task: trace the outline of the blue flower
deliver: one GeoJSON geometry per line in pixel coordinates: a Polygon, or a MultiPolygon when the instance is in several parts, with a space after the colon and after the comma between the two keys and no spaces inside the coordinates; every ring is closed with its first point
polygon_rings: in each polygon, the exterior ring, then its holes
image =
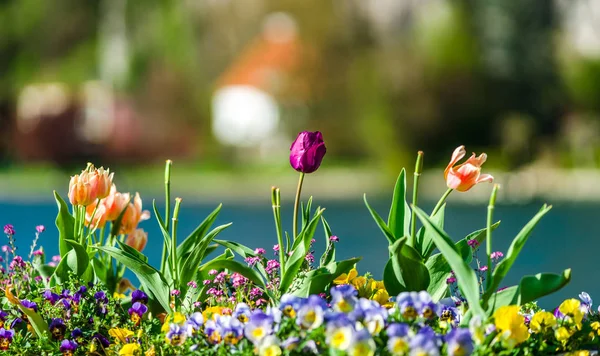
{"type": "Polygon", "coordinates": [[[281,341],[281,345],[280,345],[284,350],[291,351],[297,348],[300,342],[300,338],[298,337],[291,336],[282,342],[281,341]]]}
{"type": "Polygon", "coordinates": [[[324,320],[324,310],[326,307],[324,300],[318,296],[314,295],[311,295],[306,303],[299,309],[297,319],[296,321],[298,325],[302,327],[303,329],[312,330],[322,325],[324,320]]]}
{"type": "Polygon", "coordinates": [[[144,304],[147,304],[148,302],[148,297],[146,293],[140,290],[134,290],[131,295],[132,303],[140,302],[144,304]]]}
{"type": "Polygon", "coordinates": [[[79,341],[81,341],[83,337],[83,333],[81,329],[80,328],[76,328],[71,332],[71,336],[74,340],[79,341]]]}
{"type": "Polygon", "coordinates": [[[55,340],[62,340],[64,336],[64,334],[66,330],[66,326],[63,320],[59,318],[54,318],[50,321],[52,322],[49,324],[49,330],[52,336],[55,340]]]}
{"type": "Polygon", "coordinates": [[[166,335],[166,338],[168,342],[172,345],[180,345],[184,343],[186,339],[187,334],[186,329],[178,324],[172,322],[169,326],[169,330],[166,335]]]}
{"type": "Polygon", "coordinates": [[[78,345],[76,342],[71,340],[66,339],[61,342],[61,344],[59,349],[61,353],[62,351],[63,356],[69,356],[73,355],[75,350],[77,349],[78,345]]]}
{"type": "Polygon", "coordinates": [[[402,317],[406,320],[411,321],[417,319],[418,313],[416,306],[416,301],[418,298],[418,294],[415,292],[402,292],[396,299],[396,303],[402,317]]]}
{"type": "Polygon", "coordinates": [[[367,330],[363,329],[354,332],[353,339],[346,353],[351,356],[371,356],[375,354],[376,344],[367,330]]]}
{"type": "Polygon", "coordinates": [[[99,291],[94,294],[94,298],[99,302],[102,303],[106,303],[108,302],[108,298],[107,298],[105,293],[103,291],[99,291]]]}
{"type": "Polygon", "coordinates": [[[408,325],[403,323],[393,323],[388,326],[386,332],[389,338],[396,337],[403,337],[407,336],[410,330],[408,325]]]}
{"type": "Polygon", "coordinates": [[[244,328],[242,323],[237,319],[229,315],[222,316],[218,316],[216,321],[221,331],[222,336],[223,340],[226,344],[235,345],[242,339],[244,332],[244,328]]]}
{"type": "Polygon", "coordinates": [[[24,307],[32,309],[36,312],[38,311],[38,307],[36,303],[32,301],[26,300],[27,299],[23,300],[22,299],[21,303],[24,307]]]}
{"type": "Polygon", "coordinates": [[[593,301],[589,294],[585,292],[579,293],[579,297],[582,303],[580,308],[585,314],[589,313],[592,307],[593,303],[593,301]]]}
{"type": "Polygon", "coordinates": [[[14,330],[1,328],[0,331],[0,350],[6,350],[9,348],[12,341],[15,333],[14,330]]]}
{"type": "Polygon", "coordinates": [[[354,328],[352,323],[345,314],[341,313],[331,314],[326,328],[326,341],[328,345],[334,349],[344,351],[349,348],[353,340],[354,328]]]}
{"type": "Polygon", "coordinates": [[[304,303],[305,301],[304,299],[290,294],[284,294],[281,298],[279,308],[286,317],[295,318],[297,312],[304,303]]]}
{"type": "Polygon", "coordinates": [[[332,288],[330,292],[332,298],[331,303],[334,310],[342,312],[347,313],[351,312],[355,307],[358,302],[356,289],[350,285],[339,285],[332,288]]]}
{"type": "Polygon", "coordinates": [[[190,317],[186,320],[186,324],[189,325],[190,329],[189,331],[193,333],[199,331],[202,326],[204,322],[204,319],[202,313],[198,312],[196,312],[189,316],[190,317]]]}
{"type": "Polygon", "coordinates": [[[448,356],[457,356],[470,355],[473,351],[474,346],[470,331],[468,329],[460,328],[453,328],[446,336],[447,350],[448,356]]]}
{"type": "Polygon", "coordinates": [[[128,309],[128,313],[130,314],[131,319],[136,326],[140,324],[142,316],[148,311],[148,307],[145,305],[139,302],[135,302],[132,306],[132,307],[128,309]]]}
{"type": "Polygon", "coordinates": [[[238,303],[235,308],[235,309],[232,314],[233,317],[236,318],[241,322],[245,324],[249,319],[251,314],[251,310],[249,306],[245,303],[238,303]]]}
{"type": "Polygon", "coordinates": [[[247,338],[255,345],[260,344],[265,337],[273,333],[273,318],[259,310],[257,310],[251,315],[249,320],[244,329],[244,333],[247,338]]]}
{"type": "Polygon", "coordinates": [[[422,333],[418,332],[410,341],[409,346],[411,351],[411,355],[428,356],[436,356],[440,355],[438,346],[435,338],[435,334],[431,335],[431,333],[427,332],[422,333]]]}
{"type": "Polygon", "coordinates": [[[51,303],[53,306],[60,298],[60,296],[58,294],[54,293],[50,290],[46,290],[43,294],[44,299],[51,303]]]}
{"type": "Polygon", "coordinates": [[[419,313],[423,318],[428,319],[432,319],[437,316],[440,306],[436,303],[434,303],[431,297],[426,291],[422,291],[417,294],[416,305],[415,305],[419,313]]]}
{"type": "Polygon", "coordinates": [[[460,314],[456,308],[451,306],[443,305],[442,306],[440,310],[439,308],[439,317],[440,321],[445,322],[453,326],[453,327],[457,327],[460,322],[460,314]]]}

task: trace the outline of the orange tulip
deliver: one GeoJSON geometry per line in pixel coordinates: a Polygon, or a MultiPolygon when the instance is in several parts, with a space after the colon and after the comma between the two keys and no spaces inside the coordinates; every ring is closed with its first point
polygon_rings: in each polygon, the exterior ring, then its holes
{"type": "Polygon", "coordinates": [[[105,226],[106,222],[106,208],[104,204],[102,199],[98,205],[97,201],[91,204],[86,207],[86,225],[91,228],[100,228],[105,226]]]}
{"type": "Polygon", "coordinates": [[[98,169],[93,168],[93,164],[91,167],[92,168],[91,173],[94,177],[94,180],[96,184],[95,191],[96,189],[96,194],[98,199],[102,199],[108,196],[111,190],[113,184],[112,184],[114,173],[110,173],[110,169],[104,170],[103,166],[98,169]]]}
{"type": "Polygon", "coordinates": [[[105,211],[106,215],[105,217],[106,221],[113,221],[117,219],[124,209],[126,209],[130,200],[130,193],[118,193],[116,187],[113,183],[109,194],[106,198],[102,200],[102,203],[105,207],[105,211]]]}
{"type": "Polygon", "coordinates": [[[444,172],[444,177],[449,188],[454,189],[461,192],[465,192],[472,188],[475,184],[482,182],[493,182],[493,176],[486,174],[481,174],[481,167],[488,157],[484,152],[478,157],[476,157],[475,153],[462,164],[455,166],[454,165],[465,156],[466,152],[464,146],[460,146],[453,152],[451,160],[444,172]]]}
{"type": "Polygon", "coordinates": [[[148,234],[142,229],[136,229],[126,237],[125,243],[129,246],[135,249],[140,252],[144,249],[147,243],[148,238],[148,234]]]}
{"type": "Polygon", "coordinates": [[[129,234],[135,230],[140,221],[149,219],[150,215],[149,211],[142,211],[142,201],[138,193],[136,193],[133,203],[129,203],[121,221],[120,232],[122,234],[129,234]]]}
{"type": "Polygon", "coordinates": [[[69,185],[69,194],[68,192],[69,199],[72,205],[77,206],[75,205],[85,206],[89,205],[97,199],[96,184],[89,172],[83,170],[82,173],[71,177],[69,185]]]}

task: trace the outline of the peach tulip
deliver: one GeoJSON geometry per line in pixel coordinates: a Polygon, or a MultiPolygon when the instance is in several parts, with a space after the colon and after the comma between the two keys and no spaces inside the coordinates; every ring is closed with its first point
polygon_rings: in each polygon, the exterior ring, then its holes
{"type": "Polygon", "coordinates": [[[130,193],[119,193],[117,190],[115,185],[113,184],[111,188],[108,196],[102,200],[102,203],[105,207],[105,221],[112,221],[116,220],[119,216],[127,207],[130,200],[130,193]]]}
{"type": "Polygon", "coordinates": [[[91,228],[101,228],[105,226],[106,222],[106,208],[104,204],[102,199],[98,205],[97,201],[91,204],[86,207],[86,225],[91,228]]]}
{"type": "Polygon", "coordinates": [[[136,229],[126,237],[125,243],[129,246],[135,249],[140,252],[144,249],[147,243],[148,238],[148,234],[142,229],[136,229]]]}
{"type": "Polygon", "coordinates": [[[68,196],[70,201],[72,205],[77,206],[87,206],[96,201],[97,197],[96,185],[95,178],[94,180],[88,171],[82,171],[82,173],[71,177],[69,185],[69,191],[68,196]]]}
{"type": "Polygon", "coordinates": [[[140,221],[149,219],[150,215],[149,211],[142,211],[142,200],[137,192],[134,198],[133,203],[129,203],[121,221],[120,232],[122,234],[129,234],[133,232],[136,228],[140,221]]]}
{"type": "Polygon", "coordinates": [[[456,166],[454,165],[465,156],[466,152],[464,146],[459,146],[454,151],[450,162],[446,168],[444,173],[444,177],[449,188],[454,189],[461,192],[465,192],[472,188],[475,184],[482,182],[493,182],[493,176],[486,174],[481,174],[481,167],[488,157],[484,152],[477,158],[474,152],[471,157],[465,162],[456,166]]]}
{"type": "Polygon", "coordinates": [[[114,173],[110,173],[110,169],[104,170],[103,166],[96,170],[92,165],[93,170],[90,171],[95,178],[97,198],[102,199],[108,196],[111,190],[113,184],[112,184],[114,173]]]}

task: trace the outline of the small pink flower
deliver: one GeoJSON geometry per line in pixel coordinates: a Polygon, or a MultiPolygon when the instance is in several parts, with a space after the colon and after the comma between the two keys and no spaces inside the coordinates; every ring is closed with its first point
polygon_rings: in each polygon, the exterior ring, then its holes
{"type": "Polygon", "coordinates": [[[172,290],[170,294],[173,296],[179,296],[181,292],[179,290],[175,289],[173,290],[172,290]]]}
{"type": "Polygon", "coordinates": [[[193,305],[194,308],[197,308],[201,306],[201,302],[197,301],[198,302],[194,302],[193,305]]]}
{"type": "Polygon", "coordinates": [[[488,269],[488,267],[486,266],[481,266],[479,270],[483,272],[487,271],[488,269]]]}
{"type": "Polygon", "coordinates": [[[330,237],[330,241],[335,242],[339,242],[339,237],[335,235],[333,235],[330,237]]]}
{"type": "Polygon", "coordinates": [[[10,250],[10,246],[6,245],[4,245],[1,248],[3,253],[4,252],[9,252],[10,250]]]}
{"type": "Polygon", "coordinates": [[[492,260],[498,260],[505,256],[503,254],[503,253],[499,251],[494,251],[496,252],[492,252],[490,256],[492,260]]]}
{"type": "Polygon", "coordinates": [[[215,275],[219,272],[217,270],[213,269],[211,269],[208,273],[208,275],[215,275]]]}
{"type": "Polygon", "coordinates": [[[4,233],[8,235],[15,235],[16,232],[13,226],[14,225],[8,224],[4,226],[4,233]]]}
{"type": "Polygon", "coordinates": [[[256,248],[254,251],[255,254],[260,255],[264,255],[266,252],[264,248],[256,248]]]}
{"type": "Polygon", "coordinates": [[[273,251],[278,252],[279,250],[279,245],[277,244],[273,246],[273,251]]]}
{"type": "Polygon", "coordinates": [[[256,306],[259,306],[267,303],[268,302],[264,299],[261,298],[256,301],[256,306]]]}
{"type": "Polygon", "coordinates": [[[462,164],[456,166],[454,165],[466,155],[465,146],[458,146],[453,153],[451,160],[445,170],[444,175],[448,188],[454,189],[461,192],[465,192],[472,188],[475,185],[482,182],[493,182],[493,176],[486,174],[481,174],[481,167],[488,157],[484,152],[477,158],[474,152],[471,157],[465,162],[462,164]]]}
{"type": "Polygon", "coordinates": [[[196,282],[192,280],[193,281],[188,282],[187,284],[188,286],[193,288],[197,288],[198,286],[196,282]]]}
{"type": "Polygon", "coordinates": [[[61,261],[61,257],[60,255],[56,255],[52,257],[52,261],[55,262],[59,262],[61,261]]]}
{"type": "Polygon", "coordinates": [[[450,277],[446,279],[446,283],[448,284],[452,284],[456,282],[456,278],[454,277],[450,277]]]}
{"type": "Polygon", "coordinates": [[[35,256],[43,256],[44,254],[43,250],[41,248],[39,249],[34,251],[33,254],[35,256]]]}
{"type": "Polygon", "coordinates": [[[203,283],[203,285],[207,285],[211,283],[213,281],[209,280],[204,280],[203,283]]]}
{"type": "Polygon", "coordinates": [[[43,225],[40,225],[36,226],[36,231],[39,233],[43,233],[45,230],[45,226],[43,225]]]}

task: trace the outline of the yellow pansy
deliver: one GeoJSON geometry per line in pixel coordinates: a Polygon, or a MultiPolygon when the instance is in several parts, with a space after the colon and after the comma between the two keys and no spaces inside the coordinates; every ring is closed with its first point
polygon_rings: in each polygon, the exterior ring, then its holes
{"type": "Polygon", "coordinates": [[[378,289],[373,295],[370,299],[371,299],[377,302],[382,306],[386,308],[391,308],[393,305],[393,303],[389,301],[390,297],[386,289],[378,289]]]}
{"type": "Polygon", "coordinates": [[[336,278],[333,282],[334,284],[338,285],[345,284],[349,284],[352,280],[358,276],[358,271],[354,268],[350,270],[348,274],[344,273],[343,273],[336,278]]]}
{"type": "Polygon", "coordinates": [[[206,322],[206,320],[214,319],[216,315],[223,315],[224,307],[217,306],[213,306],[213,307],[206,308],[202,313],[203,318],[206,322]]]}
{"type": "Polygon", "coordinates": [[[162,327],[161,330],[164,333],[168,332],[170,323],[181,324],[183,324],[186,320],[186,319],[185,315],[179,312],[175,312],[173,317],[173,321],[171,321],[171,314],[166,317],[162,327]]]}
{"type": "Polygon", "coordinates": [[[129,344],[125,344],[121,349],[120,348],[119,355],[124,356],[135,356],[141,354],[140,344],[136,343],[127,343],[129,344]]]}
{"type": "Polygon", "coordinates": [[[119,300],[117,299],[122,299],[126,297],[125,294],[120,293],[116,292],[113,293],[113,298],[119,300]]]}
{"type": "Polygon", "coordinates": [[[358,276],[350,281],[351,286],[352,285],[358,290],[362,288],[366,285],[367,281],[365,277],[361,276],[358,276]]]}
{"type": "Polygon", "coordinates": [[[134,335],[133,331],[128,330],[130,329],[122,328],[113,328],[109,330],[109,335],[113,337],[123,343],[126,343],[128,338],[132,337],[134,335]]]}
{"type": "Polygon", "coordinates": [[[580,308],[581,304],[579,300],[575,299],[566,299],[559,307],[559,311],[563,314],[568,317],[568,320],[570,320],[576,325],[577,329],[581,329],[583,316],[583,313],[580,308]]]}
{"type": "Polygon", "coordinates": [[[555,332],[555,336],[558,341],[565,343],[570,338],[571,334],[571,332],[565,327],[559,327],[555,332]]]}
{"type": "Polygon", "coordinates": [[[501,332],[502,336],[507,342],[507,346],[511,347],[518,344],[528,339],[530,335],[528,329],[524,323],[524,317],[519,314],[519,307],[513,305],[511,306],[505,306],[501,307],[494,313],[495,325],[497,329],[501,332]]]}
{"type": "Polygon", "coordinates": [[[544,311],[540,311],[535,314],[532,318],[530,324],[530,329],[535,333],[541,332],[553,327],[556,323],[556,318],[552,313],[544,311]]]}
{"type": "Polygon", "coordinates": [[[596,321],[590,324],[591,328],[598,334],[596,335],[600,335],[600,322],[596,321]]]}
{"type": "Polygon", "coordinates": [[[281,348],[276,344],[272,344],[267,346],[259,348],[259,355],[262,356],[279,356],[283,353],[282,352],[281,348]]]}

